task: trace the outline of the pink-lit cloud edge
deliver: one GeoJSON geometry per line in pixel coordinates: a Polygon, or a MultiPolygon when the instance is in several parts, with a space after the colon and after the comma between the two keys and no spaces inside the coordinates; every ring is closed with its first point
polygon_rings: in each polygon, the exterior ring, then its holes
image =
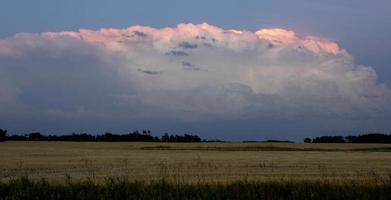
{"type": "MultiPolygon", "coordinates": [[[[203,116],[222,117],[229,115],[242,115],[248,113],[252,115],[276,115],[281,117],[301,115],[332,115],[364,113],[370,117],[381,111],[388,110],[387,102],[391,99],[391,93],[387,86],[378,82],[376,72],[370,67],[355,64],[352,56],[335,42],[313,36],[298,37],[293,31],[282,29],[261,29],[255,32],[240,30],[226,30],[206,23],[198,24],[189,23],[160,29],[142,26],[131,26],[125,29],[105,28],[97,30],[80,29],[79,31],[47,32],[39,34],[21,33],[0,40],[0,70],[5,78],[0,81],[0,102],[7,106],[0,107],[0,112],[5,112],[10,107],[53,115],[69,116],[80,115],[117,115],[125,116],[131,111],[133,116],[171,118],[189,120],[197,120],[203,116]],[[63,84],[47,73],[71,74],[76,72],[63,67],[54,72],[49,70],[51,66],[30,66],[33,75],[26,78],[24,73],[26,69],[21,61],[77,59],[68,56],[69,51],[78,55],[90,57],[101,65],[99,77],[109,76],[97,84],[110,85],[113,78],[124,80],[115,89],[92,93],[107,100],[100,105],[101,110],[90,106],[84,102],[76,100],[73,105],[66,108],[57,105],[37,106],[21,99],[24,93],[34,96],[34,90],[39,90],[38,86],[20,84],[19,78],[31,83],[37,82],[41,74],[46,74],[44,82],[48,84],[63,84]],[[13,67],[14,80],[9,77],[10,73],[9,66],[13,67]],[[47,54],[36,57],[35,52],[47,54]]],[[[88,66],[90,71],[80,77],[90,77],[95,74],[94,66],[88,66]]],[[[57,86],[60,87],[72,87],[69,92],[83,90],[75,84],[71,86],[57,86]]],[[[81,67],[89,64],[76,60],[81,67]]],[[[82,79],[76,79],[79,85],[85,84],[82,79]]],[[[48,91],[46,95],[51,98],[53,94],[48,91]]],[[[90,89],[100,91],[98,87],[90,89]]]]}

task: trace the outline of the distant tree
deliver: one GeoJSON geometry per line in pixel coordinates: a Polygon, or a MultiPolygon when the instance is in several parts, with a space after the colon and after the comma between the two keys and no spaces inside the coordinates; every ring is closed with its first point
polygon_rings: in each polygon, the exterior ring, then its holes
{"type": "Polygon", "coordinates": [[[152,135],[150,130],[134,131],[127,134],[116,134],[108,132],[101,135],[93,135],[86,133],[76,133],[61,135],[50,135],[42,134],[38,132],[34,132],[29,134],[21,135],[15,135],[5,136],[7,131],[0,129],[0,141],[5,139],[12,141],[93,141],[122,142],[176,142],[201,142],[202,140],[199,136],[195,135],[188,134],[180,135],[170,135],[166,133],[160,138],[152,135]],[[1,139],[1,135],[3,139],[1,139]]]}
{"type": "Polygon", "coordinates": [[[346,142],[344,138],[345,137],[339,136],[320,136],[322,137],[317,137],[312,140],[312,143],[344,143],[346,142]]]}
{"type": "Polygon", "coordinates": [[[45,139],[45,135],[44,137],[41,133],[37,132],[34,132],[36,133],[30,133],[28,137],[30,139],[28,140],[37,141],[43,141],[41,140],[45,139]]]}
{"type": "Polygon", "coordinates": [[[348,143],[354,143],[356,141],[357,137],[358,136],[349,136],[345,137],[345,138],[348,143]]]}
{"type": "Polygon", "coordinates": [[[162,136],[161,141],[164,142],[169,142],[169,137],[168,133],[166,133],[162,136]]]}
{"type": "Polygon", "coordinates": [[[352,143],[391,143],[391,135],[384,134],[380,133],[368,133],[370,134],[366,134],[358,136],[350,136],[346,137],[347,140],[352,143]]]}
{"type": "MultiPolygon", "coordinates": [[[[357,136],[348,136],[344,137],[340,136],[323,136],[312,139],[312,143],[385,143],[390,144],[391,142],[391,134],[389,135],[381,133],[367,133],[369,134],[365,134],[357,136]]],[[[310,138],[306,138],[304,142],[308,139],[310,138]]]]}
{"type": "Polygon", "coordinates": [[[7,130],[0,129],[0,142],[4,142],[6,138],[7,130]]]}
{"type": "Polygon", "coordinates": [[[312,140],[309,138],[305,138],[304,141],[304,143],[311,143],[312,140]]]}
{"type": "Polygon", "coordinates": [[[195,135],[188,134],[180,135],[170,135],[167,133],[166,133],[161,137],[161,141],[164,142],[201,142],[202,140],[199,136],[195,135]]]}

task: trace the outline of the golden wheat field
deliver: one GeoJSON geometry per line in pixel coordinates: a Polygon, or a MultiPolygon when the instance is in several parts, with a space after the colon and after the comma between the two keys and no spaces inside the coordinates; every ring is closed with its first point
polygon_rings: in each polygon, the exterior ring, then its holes
{"type": "Polygon", "coordinates": [[[227,182],[245,179],[253,180],[292,179],[298,180],[307,179],[352,180],[391,176],[391,145],[387,144],[316,144],[284,143],[161,143],[111,142],[6,142],[0,144],[0,176],[1,180],[25,176],[32,178],[45,178],[51,181],[60,181],[67,177],[77,180],[89,178],[99,181],[108,177],[125,176],[133,180],[147,181],[165,177],[173,180],[207,182],[227,182]]]}

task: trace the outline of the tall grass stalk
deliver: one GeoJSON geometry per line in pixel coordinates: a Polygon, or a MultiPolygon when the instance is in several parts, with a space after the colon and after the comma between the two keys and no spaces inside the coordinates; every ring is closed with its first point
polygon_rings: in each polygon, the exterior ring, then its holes
{"type": "Polygon", "coordinates": [[[328,181],[291,181],[287,180],[262,182],[245,180],[228,183],[187,183],[175,181],[171,181],[164,178],[150,182],[141,182],[129,180],[128,178],[120,177],[107,178],[104,182],[96,182],[92,179],[87,179],[83,181],[73,182],[69,176],[63,183],[51,183],[44,179],[38,180],[32,180],[25,177],[21,177],[6,182],[0,183],[0,199],[83,199],[85,200],[92,199],[168,199],[172,200],[179,199],[283,199],[342,199],[346,200],[353,199],[382,199],[387,200],[391,199],[391,181],[387,179],[378,180],[376,183],[370,182],[365,182],[349,181],[341,183],[332,183],[328,181]]]}

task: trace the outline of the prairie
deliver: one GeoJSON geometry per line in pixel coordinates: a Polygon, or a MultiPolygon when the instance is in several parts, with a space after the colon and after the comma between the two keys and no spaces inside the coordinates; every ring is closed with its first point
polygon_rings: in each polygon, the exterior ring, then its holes
{"type": "Polygon", "coordinates": [[[43,178],[51,182],[63,182],[67,176],[75,180],[83,180],[87,178],[100,183],[110,177],[126,177],[130,180],[148,182],[165,178],[169,180],[192,183],[229,183],[242,180],[255,181],[269,181],[284,180],[307,181],[326,180],[335,182],[346,181],[366,181],[391,177],[391,144],[312,144],[290,143],[152,143],[130,142],[16,142],[9,141],[0,144],[0,178],[3,182],[20,177],[28,177],[35,180],[43,178]]]}

